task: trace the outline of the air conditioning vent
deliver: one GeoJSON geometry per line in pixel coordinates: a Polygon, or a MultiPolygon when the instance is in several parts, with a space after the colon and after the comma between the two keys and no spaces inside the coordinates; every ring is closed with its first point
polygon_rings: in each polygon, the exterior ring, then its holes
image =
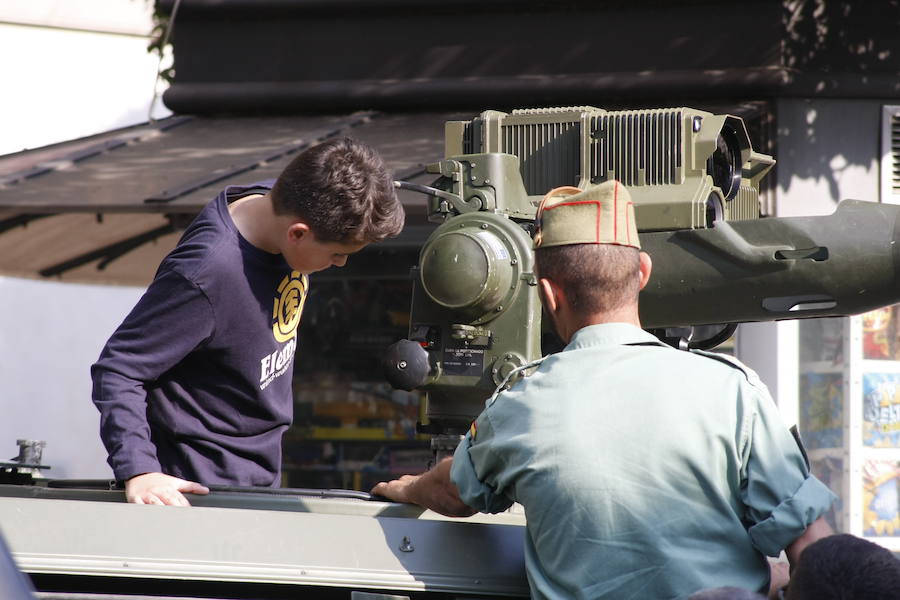
{"type": "MultiPolygon", "coordinates": [[[[470,121],[451,121],[446,124],[445,155],[448,159],[490,153],[501,153],[516,156],[525,193],[531,206],[535,206],[548,191],[559,186],[576,186],[582,189],[614,178],[628,187],[634,201],[636,217],[644,231],[705,228],[718,218],[735,221],[760,218],[759,181],[775,163],[773,157],[753,151],[744,122],[738,117],[685,107],[612,111],[586,106],[513,110],[512,114],[489,109],[470,121]]],[[[480,158],[470,163],[484,162],[480,158]]]]}
{"type": "Polygon", "coordinates": [[[473,130],[474,128],[473,123],[467,122],[464,127],[462,142],[462,150],[463,154],[471,154],[476,152],[476,145],[473,138],[474,134],[473,130]]]}
{"type": "Polygon", "coordinates": [[[881,167],[881,201],[885,203],[900,204],[900,106],[884,106],[882,116],[882,144],[881,167]]]}
{"type": "MultiPolygon", "coordinates": [[[[577,122],[556,122],[510,125],[501,127],[502,151],[519,157],[521,173],[527,193],[531,195],[543,194],[553,188],[564,185],[577,186],[580,178],[581,136],[581,124],[577,122]]],[[[533,114],[554,114],[550,112],[533,114]]]]}
{"type": "Polygon", "coordinates": [[[894,195],[900,193],[900,114],[894,113],[891,117],[891,159],[892,163],[891,180],[891,190],[894,195]]]}
{"type": "Polygon", "coordinates": [[[682,160],[683,112],[679,110],[662,109],[641,111],[619,111],[591,117],[591,183],[597,183],[614,177],[627,186],[677,184],[682,183],[682,160]]]}

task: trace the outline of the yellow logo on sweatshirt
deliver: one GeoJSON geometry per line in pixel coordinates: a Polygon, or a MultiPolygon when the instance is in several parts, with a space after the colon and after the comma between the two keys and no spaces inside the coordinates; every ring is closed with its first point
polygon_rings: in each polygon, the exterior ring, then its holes
{"type": "Polygon", "coordinates": [[[294,270],[290,275],[286,276],[278,286],[273,309],[273,333],[277,342],[285,342],[294,338],[306,299],[308,288],[308,279],[306,275],[302,275],[294,270]]]}

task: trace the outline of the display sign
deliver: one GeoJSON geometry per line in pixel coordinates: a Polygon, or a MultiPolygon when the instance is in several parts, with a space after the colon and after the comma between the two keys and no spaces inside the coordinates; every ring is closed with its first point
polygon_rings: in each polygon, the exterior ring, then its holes
{"type": "Polygon", "coordinates": [[[480,377],[484,369],[485,354],[484,349],[478,348],[465,347],[455,348],[449,347],[444,350],[442,361],[444,372],[449,375],[458,375],[480,377]]]}
{"type": "Polygon", "coordinates": [[[864,464],[862,481],[863,489],[863,535],[873,537],[892,537],[900,535],[900,504],[898,504],[898,485],[900,485],[900,461],[867,460],[864,464]]]}
{"type": "Polygon", "coordinates": [[[839,373],[808,373],[800,376],[800,417],[799,422],[800,430],[805,446],[810,450],[821,448],[841,448],[843,443],[843,375],[839,373]]]}
{"type": "Polygon", "coordinates": [[[862,315],[863,339],[863,358],[867,360],[900,360],[900,344],[898,344],[898,336],[897,327],[898,323],[897,306],[890,306],[871,311],[862,315]]]}
{"type": "Polygon", "coordinates": [[[889,448],[895,448],[900,447],[900,373],[863,373],[863,444],[870,447],[889,448]]]}

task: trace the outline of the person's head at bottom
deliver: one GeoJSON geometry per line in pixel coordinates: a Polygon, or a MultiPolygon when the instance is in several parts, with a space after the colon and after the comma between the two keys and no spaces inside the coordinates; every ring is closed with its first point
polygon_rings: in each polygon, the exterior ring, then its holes
{"type": "Polygon", "coordinates": [[[900,597],[900,561],[888,550],[872,542],[847,534],[839,534],[826,537],[815,542],[804,549],[789,581],[786,600],[892,600],[900,597]]]}

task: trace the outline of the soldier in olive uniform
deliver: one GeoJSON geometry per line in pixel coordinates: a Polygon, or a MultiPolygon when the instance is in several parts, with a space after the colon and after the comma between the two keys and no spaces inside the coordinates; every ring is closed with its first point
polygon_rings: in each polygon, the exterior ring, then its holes
{"type": "Polygon", "coordinates": [[[535,241],[537,275],[543,306],[567,347],[545,359],[533,374],[493,397],[454,453],[427,473],[377,485],[372,492],[400,501],[413,502],[451,516],[503,511],[516,501],[523,506],[527,517],[526,569],[534,598],[680,598],[707,587],[728,586],[766,592],[771,580],[766,556],[777,556],[785,548],[792,564],[806,545],[831,532],[822,517],[836,497],[810,473],[804,457],[757,374],[729,357],[673,349],[640,328],[637,293],[650,281],[651,260],[640,248],[630,195],[619,182],[608,182],[590,189],[560,188],[547,195],[539,208],[535,241]]]}

